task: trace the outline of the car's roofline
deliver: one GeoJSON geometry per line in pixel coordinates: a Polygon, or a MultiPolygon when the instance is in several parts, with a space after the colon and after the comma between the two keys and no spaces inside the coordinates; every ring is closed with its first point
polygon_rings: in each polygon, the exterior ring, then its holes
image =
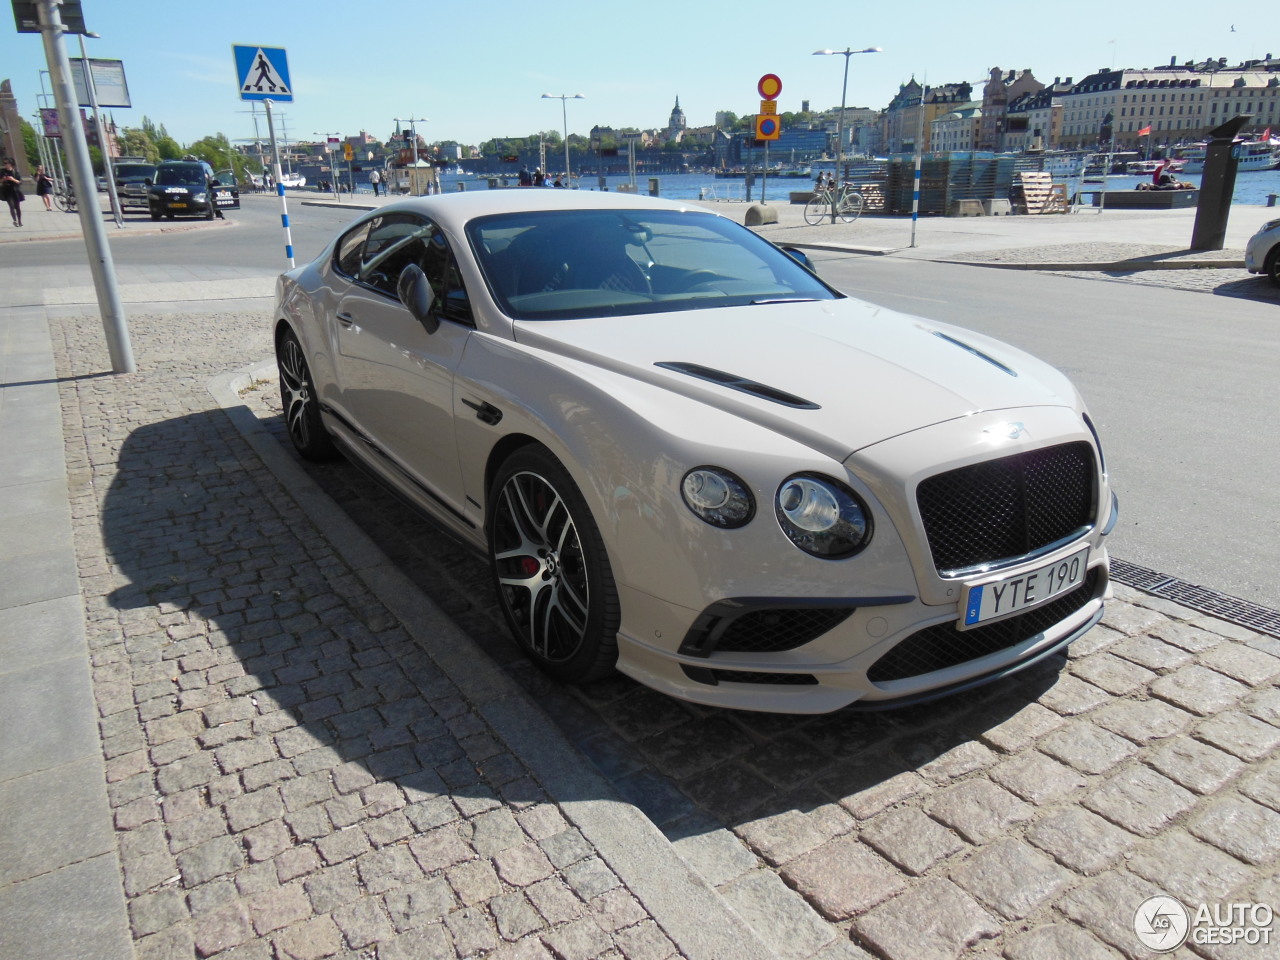
{"type": "Polygon", "coordinates": [[[545,188],[513,188],[463,192],[398,200],[369,212],[364,219],[396,212],[411,212],[430,217],[449,229],[461,230],[466,223],[478,217],[527,211],[591,210],[597,209],[614,210],[619,209],[693,211],[719,216],[716,212],[696,204],[652,197],[604,191],[545,188]]]}

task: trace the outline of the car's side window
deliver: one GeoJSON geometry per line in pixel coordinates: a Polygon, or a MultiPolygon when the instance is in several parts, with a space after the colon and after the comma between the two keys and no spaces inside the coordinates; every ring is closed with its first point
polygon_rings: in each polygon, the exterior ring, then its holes
{"type": "Polygon", "coordinates": [[[349,277],[354,278],[358,275],[364,243],[369,231],[370,223],[365,223],[350,232],[340,239],[335,249],[334,261],[335,267],[339,272],[349,277]]]}
{"type": "Polygon", "coordinates": [[[344,237],[337,248],[336,259],[340,271],[392,298],[398,297],[399,275],[408,264],[416,264],[424,271],[435,295],[435,310],[441,317],[464,323],[471,323],[469,300],[454,257],[444,234],[430,221],[414,214],[391,214],[370,220],[363,230],[356,230],[344,237]]]}

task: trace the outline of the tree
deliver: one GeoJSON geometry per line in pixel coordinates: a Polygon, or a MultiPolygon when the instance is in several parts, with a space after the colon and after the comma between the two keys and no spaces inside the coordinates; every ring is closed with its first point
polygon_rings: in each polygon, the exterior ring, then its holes
{"type": "Polygon", "coordinates": [[[117,143],[122,156],[141,157],[152,163],[156,163],[160,159],[158,151],[150,136],[143,128],[122,128],[117,135],[117,143]]]}
{"type": "Polygon", "coordinates": [[[37,144],[37,134],[33,126],[24,119],[19,118],[20,127],[24,146],[24,150],[28,163],[33,170],[40,162],[40,156],[37,144]]]}

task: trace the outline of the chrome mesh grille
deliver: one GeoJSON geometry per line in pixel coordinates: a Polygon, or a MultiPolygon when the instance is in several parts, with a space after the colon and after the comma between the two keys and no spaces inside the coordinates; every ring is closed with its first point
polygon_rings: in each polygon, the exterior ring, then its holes
{"type": "Polygon", "coordinates": [[[1024,556],[1063,539],[1090,525],[1096,513],[1096,470],[1092,447],[1082,440],[961,467],[926,479],[917,488],[917,502],[936,569],[941,574],[1024,556]]]}

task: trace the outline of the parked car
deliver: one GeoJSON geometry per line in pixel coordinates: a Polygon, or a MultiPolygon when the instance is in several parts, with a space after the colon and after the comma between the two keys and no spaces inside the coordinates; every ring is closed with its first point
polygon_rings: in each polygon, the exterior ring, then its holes
{"type": "Polygon", "coordinates": [[[122,206],[148,206],[148,189],[157,169],[156,165],[141,159],[121,158],[113,162],[112,166],[117,188],[117,195],[122,206]]]}
{"type": "Polygon", "coordinates": [[[213,180],[215,202],[220,209],[239,209],[241,205],[238,182],[234,171],[230,169],[215,172],[213,180]]]}
{"type": "Polygon", "coordinates": [[[302,457],[320,460],[341,450],[489,560],[497,598],[516,641],[541,668],[565,682],[588,682],[615,669],[670,695],[726,708],[825,713],[852,704],[875,708],[930,699],[999,678],[1061,650],[1099,621],[1109,584],[1105,539],[1118,515],[1096,432],[1077,389],[1055,368],[986,336],[847,298],[813,273],[802,253],[784,251],[724,216],[679,202],[599,192],[493,191],[408,199],[366,214],[335,237],[313,262],[285,273],[279,281],[274,333],[288,434],[302,457]]]}
{"type": "Polygon", "coordinates": [[[1246,268],[1250,273],[1266,274],[1274,285],[1280,286],[1280,218],[1263,224],[1246,244],[1245,261],[1246,268]]]}
{"type": "Polygon", "coordinates": [[[196,216],[212,219],[220,216],[211,167],[205,162],[187,160],[183,161],[165,161],[157,166],[154,181],[148,189],[148,201],[151,220],[158,220],[163,216],[170,219],[176,216],[196,216]]]}

